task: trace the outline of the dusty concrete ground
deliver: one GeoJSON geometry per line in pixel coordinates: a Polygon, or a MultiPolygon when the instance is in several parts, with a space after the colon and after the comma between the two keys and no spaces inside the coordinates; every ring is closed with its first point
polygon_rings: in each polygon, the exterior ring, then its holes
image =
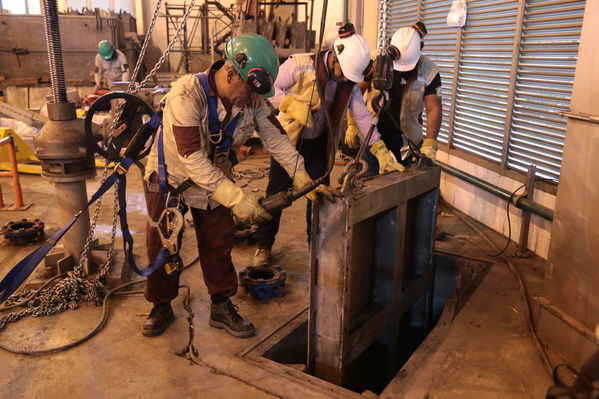
{"type": "MultiPolygon", "coordinates": [[[[144,397],[151,398],[270,398],[275,397],[296,398],[359,397],[349,392],[340,393],[309,383],[296,376],[277,374],[239,358],[237,354],[258,343],[308,306],[307,283],[308,250],[305,238],[305,200],[300,200],[284,212],[279,236],[273,252],[275,263],[283,266],[287,272],[289,295],[260,303],[241,291],[233,298],[243,315],[249,317],[258,328],[257,336],[247,339],[237,339],[208,326],[209,301],[198,264],[183,272],[181,283],[191,287],[193,310],[195,314],[195,343],[203,365],[195,365],[176,355],[188,342],[188,327],[181,294],[174,303],[176,321],[161,337],[147,338],[140,335],[140,328],[151,307],[140,294],[117,297],[111,306],[111,316],[105,328],[88,342],[67,351],[45,356],[31,357],[0,351],[0,397],[35,398],[39,397],[106,398],[144,397]]],[[[445,355],[428,364],[430,373],[414,385],[418,393],[428,394],[428,398],[493,398],[497,397],[526,398],[539,397],[549,383],[525,330],[526,326],[518,309],[517,289],[510,275],[495,266],[486,279],[469,319],[456,318],[454,334],[457,338],[444,340],[453,356],[445,355]],[[517,309],[505,309],[505,304],[496,299],[504,297],[517,309]],[[488,316],[472,326],[472,318],[477,319],[482,311],[488,316]],[[451,368],[451,373],[438,371],[441,362],[442,367],[451,368]],[[485,371],[474,375],[472,369],[485,371]],[[443,395],[445,388],[453,395],[443,395]],[[494,323],[482,323],[489,318],[494,323]],[[505,361],[512,365],[505,369],[505,361]]],[[[49,347],[61,345],[80,337],[93,328],[100,318],[101,308],[84,304],[80,309],[49,317],[29,318],[8,326],[0,335],[0,342],[20,347],[49,347]]],[[[53,200],[53,187],[39,177],[22,175],[24,201],[35,203],[27,212],[0,212],[0,223],[23,217],[44,219],[47,233],[55,232],[59,227],[53,200]]],[[[136,240],[136,253],[144,260],[145,210],[141,186],[137,173],[133,172],[128,191],[130,226],[136,240]]],[[[0,244],[0,276],[4,275],[16,262],[32,250],[33,246],[15,247],[1,239],[0,244]]],[[[233,258],[238,271],[250,264],[254,247],[243,244],[235,248],[233,258]]],[[[188,225],[183,254],[184,261],[189,261],[196,256],[195,237],[188,225]]],[[[105,239],[109,231],[111,210],[108,203],[103,210],[98,232],[105,239]]],[[[254,168],[268,166],[266,157],[255,157],[243,162],[242,167],[254,168]]],[[[526,268],[527,281],[538,285],[542,280],[542,269],[536,269],[526,268]]],[[[475,247],[459,239],[454,239],[452,249],[467,252],[475,247]]],[[[88,182],[88,194],[93,193],[100,183],[98,178],[88,182]]],[[[250,183],[259,190],[265,187],[266,178],[250,183]]],[[[10,200],[10,185],[2,181],[5,198],[10,200]]],[[[440,222],[452,225],[456,221],[440,218],[440,222]]],[[[415,399],[425,396],[402,396],[415,399]]],[[[121,246],[119,233],[117,247],[121,246]]]]}

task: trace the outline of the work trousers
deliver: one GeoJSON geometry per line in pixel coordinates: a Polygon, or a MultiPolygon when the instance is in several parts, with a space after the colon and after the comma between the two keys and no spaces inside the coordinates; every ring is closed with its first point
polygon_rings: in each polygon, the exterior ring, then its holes
{"type": "MultiPolygon", "coordinates": [[[[232,297],[237,291],[238,283],[237,274],[231,259],[231,253],[234,243],[235,226],[231,211],[222,205],[212,209],[206,210],[195,208],[189,208],[194,222],[201,267],[205,283],[211,296],[232,297]]],[[[148,276],[145,291],[145,297],[149,302],[158,303],[167,303],[178,297],[179,273],[167,275],[163,267],[148,276]]],[[[147,207],[149,216],[153,223],[147,222],[147,255],[150,262],[154,261],[162,247],[156,227],[154,227],[165,207],[166,196],[157,192],[148,192],[146,196],[147,207]]],[[[157,183],[157,177],[155,173],[150,178],[150,183],[157,183]]]]}
{"type": "MultiPolygon", "coordinates": [[[[322,134],[315,139],[304,139],[300,141],[298,150],[304,159],[305,168],[310,177],[314,179],[321,177],[327,171],[327,138],[325,134],[322,134]]],[[[257,242],[257,247],[263,249],[271,249],[273,245],[279,229],[282,211],[272,213],[272,219],[259,225],[257,231],[254,236],[257,242]]],[[[280,192],[288,190],[293,186],[291,178],[278,162],[271,158],[269,175],[269,179],[266,191],[267,196],[273,195],[280,192]]],[[[311,216],[311,202],[308,200],[306,213],[307,229],[307,237],[310,238],[311,216]]],[[[329,185],[329,178],[327,177],[325,184],[329,185]]]]}

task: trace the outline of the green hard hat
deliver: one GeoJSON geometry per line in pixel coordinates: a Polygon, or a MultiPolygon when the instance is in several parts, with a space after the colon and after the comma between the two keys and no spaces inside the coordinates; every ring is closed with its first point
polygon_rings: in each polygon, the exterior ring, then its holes
{"type": "Polygon", "coordinates": [[[109,59],[113,56],[114,52],[114,48],[111,43],[106,40],[102,40],[98,44],[97,50],[100,56],[104,59],[109,59]]]}
{"type": "Polygon", "coordinates": [[[251,33],[238,36],[228,41],[225,46],[225,57],[231,61],[243,79],[249,83],[253,90],[263,97],[267,98],[274,96],[274,91],[273,84],[277,77],[279,68],[278,57],[272,44],[264,37],[258,34],[251,33]]]}

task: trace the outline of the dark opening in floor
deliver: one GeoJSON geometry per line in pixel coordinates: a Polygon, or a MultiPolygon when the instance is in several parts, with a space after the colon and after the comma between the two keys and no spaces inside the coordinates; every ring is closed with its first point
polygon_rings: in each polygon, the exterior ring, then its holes
{"type": "MultiPolygon", "coordinates": [[[[417,301],[401,316],[399,326],[399,335],[383,332],[373,344],[367,349],[349,366],[343,387],[359,393],[368,390],[380,394],[427,336],[439,320],[449,299],[453,299],[452,311],[457,313],[478,285],[485,275],[491,263],[450,254],[437,252],[432,304],[428,302],[425,295],[417,301]],[[391,336],[399,336],[398,342],[389,342],[391,336]],[[396,351],[390,351],[389,347],[396,347],[396,351]],[[431,312],[432,317],[428,318],[427,312],[431,312]]],[[[273,343],[261,356],[279,363],[306,370],[307,358],[307,320],[297,328],[277,342],[273,343]]]]}

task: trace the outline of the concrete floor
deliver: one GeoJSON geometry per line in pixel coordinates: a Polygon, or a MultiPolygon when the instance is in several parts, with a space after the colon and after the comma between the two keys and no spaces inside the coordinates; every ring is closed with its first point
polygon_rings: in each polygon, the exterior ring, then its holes
{"type": "MultiPolygon", "coordinates": [[[[431,333],[388,387],[382,398],[417,398],[442,399],[465,398],[542,398],[552,383],[544,367],[542,359],[534,345],[526,322],[524,304],[520,295],[517,281],[502,260],[486,255],[495,251],[445,206],[438,217],[437,235],[445,236],[442,241],[437,241],[435,247],[439,251],[486,261],[491,264],[479,286],[471,294],[462,292],[459,296],[469,296],[466,303],[455,304],[455,297],[447,302],[443,315],[431,333]]],[[[529,294],[542,292],[544,261],[536,257],[521,259],[511,257],[517,247],[511,244],[506,252],[523,278],[529,294]]],[[[494,232],[483,229],[499,249],[505,245],[505,238],[494,232]]],[[[535,314],[534,300],[529,300],[533,310],[533,318],[535,314]]],[[[466,289],[458,284],[457,292],[466,289]]]]}
{"type": "MultiPolygon", "coordinates": [[[[176,355],[187,343],[188,328],[181,296],[174,302],[176,321],[161,337],[147,338],[140,335],[140,328],[151,307],[140,294],[118,297],[112,304],[110,318],[105,328],[88,342],[64,352],[36,357],[17,355],[0,351],[0,397],[23,398],[47,397],[98,398],[146,397],[151,398],[290,398],[361,397],[356,394],[308,382],[296,373],[277,373],[237,356],[263,340],[308,306],[307,281],[308,250],[305,238],[305,200],[300,200],[283,213],[282,226],[273,252],[275,262],[287,271],[288,295],[265,302],[256,301],[241,290],[234,299],[243,315],[251,319],[258,328],[257,336],[247,339],[237,339],[208,326],[209,301],[198,264],[183,272],[181,283],[191,286],[195,328],[195,346],[204,365],[195,365],[176,355]]],[[[493,398],[497,397],[524,398],[541,397],[549,382],[527,333],[514,281],[501,265],[493,266],[483,283],[453,322],[451,331],[444,331],[437,349],[444,345],[443,351],[432,351],[420,364],[422,373],[411,375],[412,392],[403,383],[400,398],[493,398]]],[[[20,347],[49,347],[61,345],[80,337],[93,328],[100,318],[101,308],[84,304],[80,309],[50,317],[28,318],[7,327],[0,335],[0,342],[20,347]]],[[[53,207],[53,187],[39,177],[21,176],[25,202],[35,203],[27,212],[0,212],[0,223],[24,217],[44,219],[48,235],[58,229],[57,213],[53,207]]],[[[134,170],[128,186],[129,223],[136,240],[136,253],[144,260],[145,224],[145,207],[139,178],[134,170]]],[[[436,244],[446,249],[480,256],[475,237],[468,246],[457,236],[465,234],[465,226],[456,227],[456,218],[440,217],[441,228],[457,229],[450,241],[436,244]]],[[[4,275],[15,263],[32,250],[33,246],[15,247],[1,239],[0,244],[0,276],[4,275]]],[[[233,258],[238,271],[250,264],[254,248],[244,244],[235,247],[233,258]]],[[[543,265],[537,260],[526,267],[526,280],[534,286],[542,281],[543,265]]],[[[183,253],[184,262],[196,256],[195,236],[188,225],[183,253]]],[[[111,210],[106,206],[102,212],[102,221],[98,228],[101,241],[109,233],[111,210]]],[[[261,155],[242,162],[242,168],[267,167],[267,159],[261,155]]],[[[88,182],[88,194],[94,192],[100,182],[98,178],[88,182]]],[[[2,180],[3,190],[7,203],[10,198],[10,185],[2,180]]],[[[258,190],[265,188],[266,178],[250,183],[258,190]]],[[[117,267],[112,276],[121,275],[117,267]]],[[[122,246],[119,234],[117,246],[122,246]]]]}

